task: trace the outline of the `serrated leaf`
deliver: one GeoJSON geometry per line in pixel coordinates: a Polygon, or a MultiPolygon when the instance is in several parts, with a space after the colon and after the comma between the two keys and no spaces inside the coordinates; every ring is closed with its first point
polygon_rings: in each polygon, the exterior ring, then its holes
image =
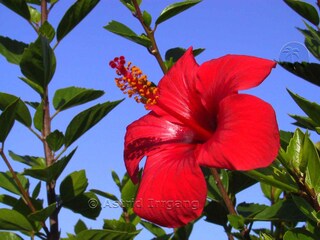
{"type": "Polygon", "coordinates": [[[295,63],[285,62],[279,62],[279,66],[280,65],[287,70],[292,73],[304,79],[305,80],[318,86],[320,86],[320,80],[318,77],[320,74],[320,64],[314,63],[310,63],[304,62],[300,63],[296,62],[295,63]]]}
{"type": "Polygon", "coordinates": [[[74,230],[75,234],[79,234],[81,232],[85,230],[89,230],[88,229],[85,223],[80,219],[79,219],[74,228],[74,230]]]}
{"type": "Polygon", "coordinates": [[[119,202],[119,199],[114,195],[110,193],[106,192],[96,189],[91,189],[90,191],[96,194],[111,200],[117,202],[119,202]]]}
{"type": "Polygon", "coordinates": [[[64,157],[62,159],[55,162],[50,166],[48,167],[35,167],[27,169],[24,170],[23,174],[26,175],[30,176],[37,179],[47,182],[49,182],[53,180],[56,180],[60,175],[71,159],[76,150],[75,148],[71,153],[64,157]]]}
{"type": "Polygon", "coordinates": [[[180,13],[201,2],[201,0],[186,0],[186,1],[175,3],[168,6],[162,11],[160,15],[157,19],[155,23],[157,25],[171,18],[180,13]]]}
{"type": "Polygon", "coordinates": [[[102,104],[98,104],[80,113],[73,118],[69,124],[66,130],[65,135],[65,147],[69,146],[86,132],[95,125],[101,120],[115,107],[123,100],[119,100],[119,101],[110,102],[106,102],[102,104]]]}
{"type": "Polygon", "coordinates": [[[290,230],[286,231],[283,237],[283,240],[314,240],[315,238],[315,236],[311,233],[305,229],[303,228],[297,228],[290,230]]]}
{"type": "Polygon", "coordinates": [[[17,97],[13,95],[1,92],[0,93],[0,110],[4,111],[9,105],[16,101],[18,101],[16,108],[16,112],[15,119],[24,125],[28,127],[30,127],[32,123],[31,116],[31,115],[25,103],[17,97]]]}
{"type": "Polygon", "coordinates": [[[88,180],[86,177],[85,170],[81,170],[79,171],[75,171],[70,174],[64,178],[65,179],[61,182],[60,189],[60,195],[61,199],[63,202],[67,202],[72,200],[76,197],[85,192],[86,189],[88,185],[88,180]]]}
{"type": "Polygon", "coordinates": [[[143,220],[139,223],[156,237],[161,237],[167,234],[166,233],[166,232],[160,227],[150,222],[144,221],[143,220]]]}
{"type": "Polygon", "coordinates": [[[64,137],[63,133],[58,130],[56,130],[52,132],[46,137],[46,141],[48,144],[50,149],[55,152],[57,151],[63,146],[64,142],[64,137]]]}
{"type": "Polygon", "coordinates": [[[317,10],[310,4],[309,3],[297,0],[284,0],[292,9],[304,18],[306,19],[315,25],[318,25],[319,23],[319,18],[317,10]]]}
{"type": "Polygon", "coordinates": [[[51,24],[47,21],[45,21],[41,26],[39,29],[39,33],[43,36],[47,38],[50,42],[54,39],[55,35],[55,30],[51,24]]]}
{"type": "Polygon", "coordinates": [[[56,110],[59,111],[65,110],[72,107],[83,104],[96,99],[103,95],[104,91],[99,90],[89,89],[74,87],[68,87],[66,88],[60,89],[56,91],[54,96],[53,99],[53,105],[56,110]]]}
{"type": "Polygon", "coordinates": [[[141,231],[137,231],[129,233],[124,231],[104,230],[98,230],[92,229],[94,230],[85,230],[76,235],[76,240],[81,240],[85,239],[96,240],[108,239],[123,240],[131,240],[141,231]]]}
{"type": "Polygon", "coordinates": [[[0,115],[0,142],[4,143],[14,124],[16,113],[16,111],[18,104],[19,99],[17,99],[8,106],[7,107],[0,115]]]}
{"type": "Polygon", "coordinates": [[[63,202],[63,207],[67,208],[71,210],[76,213],[78,213],[84,216],[85,217],[92,219],[96,219],[99,215],[101,211],[101,204],[99,200],[95,194],[91,192],[85,192],[72,199],[72,200],[67,202],[63,202]]]}
{"type": "Polygon", "coordinates": [[[29,47],[28,46],[26,43],[10,39],[11,38],[0,36],[0,54],[4,56],[8,62],[19,65],[20,62],[25,48],[29,47]]]}
{"type": "Polygon", "coordinates": [[[32,167],[32,166],[45,167],[46,165],[44,158],[32,156],[25,155],[25,156],[18,155],[11,151],[9,151],[9,154],[12,159],[18,162],[20,162],[32,167]]]}
{"type": "Polygon", "coordinates": [[[137,34],[128,27],[125,25],[119,22],[115,21],[112,21],[107,24],[109,25],[104,26],[105,29],[113,33],[123,37],[141,45],[146,47],[150,47],[152,44],[150,40],[147,36],[143,35],[138,36],[137,34]]]}
{"type": "Polygon", "coordinates": [[[35,42],[30,44],[28,48],[26,48],[21,59],[20,64],[21,71],[24,75],[27,78],[44,89],[45,89],[51,80],[54,74],[56,67],[56,61],[54,53],[51,47],[47,38],[40,35],[35,42]]]}
{"type": "Polygon", "coordinates": [[[117,220],[111,220],[105,219],[104,222],[103,229],[110,230],[120,231],[124,231],[130,233],[130,232],[134,232],[136,231],[136,227],[131,223],[128,223],[117,220]]]}
{"type": "Polygon", "coordinates": [[[12,232],[0,232],[0,239],[5,240],[23,240],[23,238],[22,238],[18,235],[12,232]]]}
{"type": "Polygon", "coordinates": [[[57,40],[60,41],[76,26],[87,16],[100,1],[98,0],[78,0],[69,8],[61,20],[57,28],[57,40]]]}
{"type": "Polygon", "coordinates": [[[14,210],[4,209],[2,209],[4,208],[0,209],[0,229],[5,230],[16,230],[21,231],[32,232],[33,230],[33,228],[31,224],[25,216],[24,216],[20,213],[14,210]]]}
{"type": "Polygon", "coordinates": [[[34,212],[29,215],[28,214],[29,219],[33,220],[34,221],[38,221],[42,222],[46,221],[46,220],[49,216],[53,214],[53,213],[56,209],[56,203],[53,203],[47,207],[40,210],[34,212]]]}
{"type": "MultiPolygon", "coordinates": [[[[19,195],[20,195],[20,191],[12,176],[13,175],[9,172],[0,172],[0,187],[1,187],[12,193],[19,195]]],[[[27,190],[29,187],[29,180],[22,175],[17,173],[16,174],[23,188],[27,190]]]]}
{"type": "Polygon", "coordinates": [[[0,4],[1,3],[28,21],[30,20],[30,15],[28,7],[25,0],[0,0],[0,4]]]}

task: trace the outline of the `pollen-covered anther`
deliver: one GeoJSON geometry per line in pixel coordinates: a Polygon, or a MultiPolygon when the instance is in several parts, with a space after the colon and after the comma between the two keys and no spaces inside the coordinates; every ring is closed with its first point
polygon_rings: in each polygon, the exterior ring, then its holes
{"type": "Polygon", "coordinates": [[[144,103],[148,109],[148,105],[153,105],[157,103],[157,99],[159,98],[158,94],[158,90],[156,86],[152,82],[148,81],[147,76],[142,73],[141,69],[136,66],[132,66],[130,61],[125,67],[126,59],[122,56],[115,59],[109,63],[110,67],[116,69],[116,73],[121,77],[115,78],[116,85],[119,89],[130,97],[134,96],[134,99],[139,103],[144,103]]]}

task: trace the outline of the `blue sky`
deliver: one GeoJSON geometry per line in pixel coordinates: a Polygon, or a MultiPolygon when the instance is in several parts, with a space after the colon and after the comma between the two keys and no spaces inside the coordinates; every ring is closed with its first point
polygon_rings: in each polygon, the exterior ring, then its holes
{"type": "MultiPolygon", "coordinates": [[[[169,21],[162,23],[158,28],[156,34],[158,45],[163,56],[167,49],[175,47],[192,47],[207,49],[197,58],[198,64],[230,53],[249,55],[278,60],[283,49],[291,43],[303,43],[303,37],[294,27],[304,27],[301,17],[280,0],[259,1],[255,0],[239,1],[217,1],[203,0],[201,3],[169,21]]],[[[142,29],[138,22],[118,0],[100,1],[87,18],[76,27],[60,44],[56,50],[57,70],[50,86],[50,95],[53,96],[55,90],[70,86],[76,86],[103,90],[107,93],[95,103],[110,100],[117,100],[125,97],[114,84],[115,72],[108,66],[108,62],[116,56],[124,55],[129,60],[141,68],[151,81],[157,82],[162,78],[162,73],[154,58],[142,47],[107,31],[102,27],[112,20],[116,20],[126,24],[138,33],[142,33],[142,29]]],[[[125,173],[125,169],[122,156],[124,135],[126,126],[146,113],[143,106],[130,99],[127,99],[71,147],[79,146],[74,158],[66,169],[66,174],[76,170],[85,169],[90,183],[88,189],[95,188],[117,194],[117,190],[111,179],[111,170],[115,170],[121,176],[125,173]]],[[[295,127],[290,124],[292,121],[287,113],[301,113],[286,91],[287,88],[313,101],[319,101],[316,87],[292,75],[278,66],[271,74],[264,83],[248,92],[259,97],[272,104],[276,112],[280,129],[293,131],[295,127]]],[[[0,91],[16,95],[27,101],[38,101],[37,95],[17,78],[22,75],[17,66],[8,63],[0,56],[0,91]]],[[[37,35],[26,22],[0,4],[0,35],[26,42],[34,41],[37,35]]],[[[24,155],[42,155],[42,146],[29,131],[17,123],[7,141],[6,149],[24,155]]],[[[97,228],[102,226],[104,218],[112,219],[119,216],[121,210],[104,207],[98,221],[87,220],[66,210],[62,211],[60,222],[63,234],[73,231],[73,225],[80,218],[86,221],[89,227],[97,228]]],[[[194,228],[191,239],[226,239],[222,228],[200,221],[194,228]]],[[[64,131],[72,116],[94,103],[63,112],[53,121],[53,129],[64,131]]],[[[175,1],[163,0],[144,0],[140,8],[149,11],[155,20],[162,9],[175,1]]],[[[50,14],[49,22],[56,27],[61,18],[73,1],[60,1],[50,14]]],[[[260,186],[256,186],[238,195],[238,201],[267,203],[258,191],[260,186]]],[[[136,239],[150,239],[152,236],[144,230],[136,239]]],[[[23,171],[23,165],[13,164],[17,171],[23,171]]],[[[0,161],[0,171],[5,171],[5,165],[0,161]]],[[[310,62],[315,60],[310,56],[310,62]]]]}

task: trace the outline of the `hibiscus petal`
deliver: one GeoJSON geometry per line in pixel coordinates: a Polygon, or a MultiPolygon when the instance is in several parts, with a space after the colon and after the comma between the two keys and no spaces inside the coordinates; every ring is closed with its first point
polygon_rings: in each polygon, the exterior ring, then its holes
{"type": "Polygon", "coordinates": [[[242,94],[236,94],[225,98],[220,104],[217,120],[217,128],[211,139],[197,149],[197,160],[199,164],[211,167],[224,168],[232,170],[249,170],[268,166],[276,158],[280,145],[279,132],[274,111],[269,104],[258,98],[250,95],[242,94]]]}
{"type": "Polygon", "coordinates": [[[245,90],[259,85],[270,73],[272,69],[276,66],[276,62],[269,60],[250,56],[236,55],[226,55],[226,56],[203,63],[199,68],[198,75],[199,80],[196,85],[196,87],[201,94],[203,104],[212,116],[216,115],[219,102],[228,95],[236,93],[239,90],[245,90]]]}
{"type": "Polygon", "coordinates": [[[185,144],[172,144],[167,148],[152,152],[148,157],[134,205],[134,212],[141,217],[162,226],[174,228],[182,226],[195,219],[201,215],[206,199],[206,195],[207,189],[205,180],[201,170],[197,164],[194,157],[194,146],[185,144]]]}
{"type": "Polygon", "coordinates": [[[124,154],[125,164],[129,175],[135,183],[138,181],[137,176],[139,168],[139,163],[142,158],[151,151],[162,147],[162,145],[180,142],[188,143],[192,141],[193,137],[192,131],[185,127],[170,122],[165,119],[160,117],[153,112],[152,112],[139,119],[128,126],[125,138],[125,147],[124,154]]]}

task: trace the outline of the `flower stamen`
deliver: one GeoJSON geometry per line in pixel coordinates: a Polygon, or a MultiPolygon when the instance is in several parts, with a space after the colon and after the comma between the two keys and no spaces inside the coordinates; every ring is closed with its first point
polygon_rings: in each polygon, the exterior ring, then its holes
{"type": "Polygon", "coordinates": [[[126,63],[124,56],[114,58],[114,60],[109,63],[110,67],[116,69],[116,72],[119,77],[115,79],[116,85],[124,94],[128,94],[129,97],[134,97],[136,102],[145,104],[145,107],[148,108],[148,105],[152,105],[156,104],[159,97],[158,93],[158,89],[152,82],[148,81],[147,76],[143,74],[141,70],[136,66],[131,66],[131,62],[126,63]]]}

